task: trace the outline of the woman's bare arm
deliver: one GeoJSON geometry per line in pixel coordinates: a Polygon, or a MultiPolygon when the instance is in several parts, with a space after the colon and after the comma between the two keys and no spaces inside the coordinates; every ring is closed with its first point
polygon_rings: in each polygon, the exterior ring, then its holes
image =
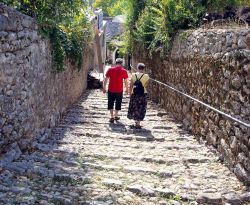
{"type": "Polygon", "coordinates": [[[132,78],[130,80],[129,95],[130,96],[131,96],[134,84],[132,78]]]}

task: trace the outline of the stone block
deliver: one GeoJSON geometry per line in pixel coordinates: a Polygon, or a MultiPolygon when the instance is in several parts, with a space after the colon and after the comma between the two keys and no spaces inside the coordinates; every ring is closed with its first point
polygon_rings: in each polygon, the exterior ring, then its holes
{"type": "Polygon", "coordinates": [[[222,198],[221,194],[211,193],[200,193],[199,195],[198,193],[197,199],[196,199],[198,203],[203,204],[208,204],[221,205],[223,204],[222,199],[222,198]]]}
{"type": "Polygon", "coordinates": [[[239,49],[243,49],[247,48],[246,38],[245,40],[245,38],[241,36],[238,40],[238,47],[239,49]]]}
{"type": "Polygon", "coordinates": [[[241,81],[241,77],[239,75],[235,75],[232,79],[232,81],[231,82],[233,87],[238,90],[239,89],[240,89],[242,85],[241,81]]]}
{"type": "Polygon", "coordinates": [[[9,32],[8,36],[7,37],[8,42],[10,43],[15,40],[17,40],[17,34],[13,32],[9,32]]]}
{"type": "Polygon", "coordinates": [[[17,143],[13,143],[15,144],[12,144],[8,152],[4,154],[2,158],[1,157],[0,162],[5,163],[9,163],[17,159],[21,156],[22,153],[17,143]]]}
{"type": "Polygon", "coordinates": [[[249,34],[246,36],[246,41],[247,47],[250,51],[250,34],[249,34]]]}
{"type": "Polygon", "coordinates": [[[233,137],[232,135],[231,140],[230,146],[233,152],[236,153],[238,152],[238,143],[239,143],[236,137],[234,135],[233,137]]]}
{"type": "Polygon", "coordinates": [[[8,34],[8,32],[2,31],[0,31],[0,39],[4,40],[5,38],[8,34]]]}
{"type": "Polygon", "coordinates": [[[210,145],[214,145],[215,147],[217,144],[217,139],[216,134],[210,131],[208,135],[206,137],[207,140],[210,145]]]}
{"type": "Polygon", "coordinates": [[[9,24],[8,17],[5,16],[1,14],[0,17],[0,30],[3,31],[7,31],[9,27],[9,24]]]}
{"type": "Polygon", "coordinates": [[[6,119],[0,116],[0,127],[1,129],[4,125],[6,121],[6,119]]]}
{"type": "Polygon", "coordinates": [[[223,196],[223,197],[225,201],[226,202],[232,205],[236,205],[241,204],[241,201],[240,196],[236,195],[238,194],[233,193],[229,193],[223,196]]]}
{"type": "Polygon", "coordinates": [[[247,172],[241,164],[237,164],[234,168],[234,173],[246,184],[250,185],[250,176],[249,172],[247,172]]]}
{"type": "Polygon", "coordinates": [[[143,195],[147,196],[148,192],[147,194],[146,190],[144,190],[142,186],[136,185],[131,186],[133,185],[127,187],[128,192],[129,191],[136,194],[140,195],[144,194],[143,195]]]}
{"type": "Polygon", "coordinates": [[[103,182],[103,184],[109,187],[120,188],[122,188],[123,183],[121,182],[123,181],[111,179],[104,179],[103,182]]]}
{"type": "Polygon", "coordinates": [[[245,203],[250,203],[250,192],[247,192],[240,195],[240,197],[241,201],[245,203]]]}

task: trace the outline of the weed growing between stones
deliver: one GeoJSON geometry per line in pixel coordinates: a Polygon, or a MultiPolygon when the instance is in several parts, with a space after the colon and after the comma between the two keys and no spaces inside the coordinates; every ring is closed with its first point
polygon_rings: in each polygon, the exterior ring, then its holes
{"type": "Polygon", "coordinates": [[[181,42],[184,41],[186,41],[189,35],[191,34],[192,30],[189,30],[181,32],[179,37],[180,37],[181,42]]]}
{"type": "Polygon", "coordinates": [[[103,155],[98,155],[94,156],[95,158],[100,160],[103,161],[108,160],[108,157],[103,155]]]}
{"type": "Polygon", "coordinates": [[[83,179],[76,179],[68,177],[57,177],[57,176],[53,178],[53,182],[56,184],[60,185],[64,185],[69,186],[69,185],[74,186],[79,185],[83,186],[87,184],[91,184],[92,182],[93,181],[89,178],[83,179]]]}
{"type": "Polygon", "coordinates": [[[182,199],[181,195],[177,194],[169,198],[176,201],[182,201],[182,199]]]}

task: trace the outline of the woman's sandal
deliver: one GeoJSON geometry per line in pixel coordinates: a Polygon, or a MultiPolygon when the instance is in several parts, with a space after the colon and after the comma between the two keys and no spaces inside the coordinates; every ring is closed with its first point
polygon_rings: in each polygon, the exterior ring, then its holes
{"type": "Polygon", "coordinates": [[[114,120],[120,120],[120,117],[115,117],[114,120]]]}
{"type": "Polygon", "coordinates": [[[114,123],[114,118],[110,118],[109,122],[112,123],[114,123]]]}
{"type": "Polygon", "coordinates": [[[140,129],[143,128],[139,125],[130,125],[129,127],[132,129],[140,129]]]}
{"type": "Polygon", "coordinates": [[[140,129],[143,128],[139,125],[135,125],[134,129],[140,129]]]}

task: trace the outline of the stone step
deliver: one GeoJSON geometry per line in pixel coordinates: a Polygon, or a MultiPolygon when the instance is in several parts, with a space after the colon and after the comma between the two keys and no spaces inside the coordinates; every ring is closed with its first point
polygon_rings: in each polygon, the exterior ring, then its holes
{"type": "Polygon", "coordinates": [[[127,167],[113,165],[99,164],[92,163],[86,162],[85,162],[81,164],[83,165],[81,166],[85,167],[89,167],[95,169],[101,170],[114,171],[124,172],[135,173],[149,174],[153,174],[163,178],[171,178],[173,175],[174,174],[173,171],[169,171],[165,170],[163,171],[155,170],[148,168],[137,167],[129,166],[125,166],[127,167]]]}
{"type": "MultiPolygon", "coordinates": [[[[206,177],[205,175],[203,179],[202,176],[196,176],[200,178],[197,178],[191,179],[183,184],[181,182],[175,181],[180,177],[177,177],[179,175],[175,175],[174,174],[175,178],[171,178],[167,179],[168,181],[165,180],[165,182],[160,184],[167,186],[165,187],[173,187],[173,189],[177,189],[184,193],[194,193],[198,194],[199,190],[204,191],[215,193],[215,192],[219,191],[222,193],[229,193],[233,191],[233,189],[224,189],[223,186],[224,185],[222,180],[218,178],[213,179],[211,182],[210,177],[211,175],[206,177]],[[221,188],[219,189],[214,189],[208,184],[205,186],[199,186],[203,183],[204,183],[208,182],[212,184],[215,183],[214,185],[212,186],[216,186],[215,184],[217,183],[219,185],[216,185],[221,188]],[[198,183],[196,182],[200,182],[200,184],[198,183]]],[[[130,174],[126,176],[123,177],[122,175],[117,175],[117,170],[111,171],[109,172],[111,173],[107,173],[108,170],[102,170],[104,171],[100,173],[102,177],[119,176],[119,179],[123,179],[130,183],[133,182],[139,182],[143,181],[143,182],[152,184],[154,187],[157,183],[158,185],[157,180],[153,175],[143,174],[138,175],[139,173],[136,174],[139,176],[135,176],[130,174]],[[132,178],[129,181],[128,178],[132,178]]],[[[186,177],[187,179],[191,176],[187,172],[182,174],[181,178],[185,179],[186,177]]],[[[228,177],[229,181],[230,177],[228,177]]],[[[157,176],[159,175],[154,175],[157,176]]],[[[227,178],[226,176],[225,179],[227,178]]]]}
{"type": "MultiPolygon", "coordinates": [[[[125,141],[122,143],[118,143],[116,139],[117,135],[114,135],[114,138],[103,138],[96,142],[96,139],[86,137],[82,135],[81,138],[74,142],[76,138],[75,136],[70,138],[65,139],[65,138],[59,141],[58,140],[58,144],[63,145],[68,145],[66,144],[72,145],[76,144],[79,145],[79,144],[83,145],[90,146],[97,147],[109,146],[110,147],[121,147],[125,148],[138,149],[149,150],[156,149],[156,145],[158,151],[163,152],[170,150],[183,150],[184,152],[188,150],[192,150],[196,151],[204,148],[200,145],[194,145],[190,144],[190,145],[170,143],[172,144],[165,143],[163,145],[162,143],[149,145],[146,143],[144,144],[143,142],[131,144],[130,142],[125,141]]],[[[207,153],[207,150],[204,150],[204,153],[207,153]]]]}
{"type": "MultiPolygon", "coordinates": [[[[127,140],[131,141],[133,140],[142,141],[146,141],[148,142],[157,141],[161,142],[165,141],[165,138],[161,137],[154,137],[149,134],[149,133],[151,133],[146,130],[141,129],[140,131],[131,130],[128,132],[132,133],[129,135],[110,135],[104,136],[100,134],[88,133],[84,133],[74,132],[73,130],[72,134],[78,136],[85,136],[91,138],[113,138],[123,140],[127,140]],[[136,134],[134,133],[143,133],[143,135],[142,136],[132,135],[132,134],[136,134]]],[[[120,133],[127,133],[127,132],[126,128],[124,128],[116,127],[111,130],[113,131],[117,131],[120,133]]]]}
{"type": "Polygon", "coordinates": [[[160,157],[156,158],[157,157],[143,156],[125,155],[115,155],[103,154],[95,152],[93,153],[84,155],[84,157],[88,157],[100,159],[120,159],[124,160],[141,161],[150,163],[167,164],[168,166],[173,164],[180,163],[188,163],[195,164],[206,163],[210,163],[213,161],[209,158],[197,158],[193,157],[179,158],[174,157],[176,158],[169,159],[160,157]]]}
{"type": "Polygon", "coordinates": [[[120,180],[113,179],[107,178],[109,179],[104,179],[102,180],[102,184],[110,188],[116,189],[127,190],[135,194],[144,197],[142,196],[152,197],[156,197],[168,199],[173,198],[176,196],[178,196],[180,201],[190,201],[188,202],[194,201],[194,197],[186,195],[187,194],[180,194],[172,190],[165,188],[158,188],[150,187],[146,185],[135,184],[133,185],[128,185],[120,180]]]}
{"type": "Polygon", "coordinates": [[[138,156],[143,156],[155,158],[162,158],[168,161],[170,159],[178,159],[178,161],[182,161],[188,163],[193,163],[193,164],[209,162],[217,162],[218,158],[209,156],[206,152],[202,153],[196,154],[195,149],[194,151],[187,154],[186,150],[179,151],[178,154],[177,154],[171,150],[157,149],[157,150],[151,146],[151,148],[146,149],[142,149],[144,148],[139,146],[137,147],[128,147],[130,146],[124,147],[119,146],[105,145],[96,147],[92,145],[88,145],[86,144],[80,147],[80,149],[85,150],[83,151],[92,153],[94,149],[95,153],[104,154],[112,154],[112,153],[118,156],[123,156],[123,155],[127,156],[128,154],[138,156]]]}
{"type": "Polygon", "coordinates": [[[165,188],[157,188],[139,184],[129,185],[120,180],[113,179],[107,178],[109,179],[104,179],[102,180],[102,184],[110,188],[127,190],[136,194],[140,196],[155,197],[162,197],[166,199],[177,199],[178,197],[178,201],[175,202],[179,204],[183,202],[187,202],[191,203],[195,201],[196,201],[200,204],[212,204],[221,205],[229,203],[230,204],[248,204],[248,198],[250,194],[250,193],[241,194],[233,193],[222,194],[220,193],[205,193],[201,192],[196,196],[189,195],[184,193],[179,193],[174,190],[169,189],[165,188]]]}

